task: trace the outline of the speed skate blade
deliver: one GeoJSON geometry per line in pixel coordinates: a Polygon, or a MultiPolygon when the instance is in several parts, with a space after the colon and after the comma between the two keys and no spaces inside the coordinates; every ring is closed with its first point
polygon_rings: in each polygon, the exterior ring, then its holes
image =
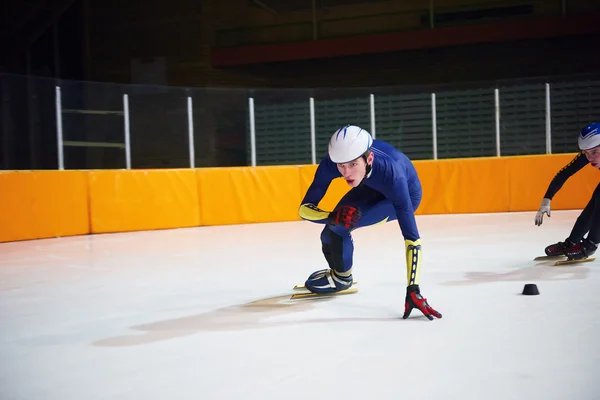
{"type": "MultiPolygon", "coordinates": [[[[306,285],[297,285],[295,286],[294,286],[293,290],[301,290],[306,289],[305,286],[306,285]]],[[[353,285],[354,285],[358,284],[358,281],[353,281],[353,285]]]]}
{"type": "Polygon", "coordinates": [[[310,298],[313,297],[324,297],[342,295],[357,293],[359,289],[353,288],[349,289],[348,289],[338,292],[326,293],[322,294],[309,292],[305,293],[300,293],[292,295],[290,299],[310,298]]]}
{"type": "Polygon", "coordinates": [[[567,257],[563,255],[559,255],[557,256],[539,256],[535,258],[534,257],[534,261],[541,261],[550,260],[563,259],[567,257]]]}
{"type": "Polygon", "coordinates": [[[556,266],[564,265],[581,263],[594,261],[595,259],[594,257],[590,257],[588,258],[577,260],[563,260],[557,261],[553,264],[556,266]]]}

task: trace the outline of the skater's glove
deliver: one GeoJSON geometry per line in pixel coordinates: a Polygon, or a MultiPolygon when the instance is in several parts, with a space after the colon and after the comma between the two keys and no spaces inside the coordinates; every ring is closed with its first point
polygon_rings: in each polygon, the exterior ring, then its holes
{"type": "Polygon", "coordinates": [[[354,227],[358,221],[361,215],[360,209],[352,206],[342,206],[334,211],[330,213],[328,221],[330,225],[336,226],[339,225],[343,225],[345,228],[350,229],[354,227]]]}
{"type": "Polygon", "coordinates": [[[402,318],[407,319],[411,313],[413,309],[417,309],[423,313],[429,320],[433,320],[435,316],[437,318],[442,318],[442,314],[434,309],[427,303],[427,299],[422,297],[420,293],[419,285],[409,285],[407,289],[405,304],[405,310],[404,314],[402,318]]]}
{"type": "Polygon", "coordinates": [[[301,204],[299,211],[299,215],[302,219],[312,221],[327,221],[330,214],[330,212],[322,210],[315,205],[311,203],[301,204]]]}
{"type": "Polygon", "coordinates": [[[547,198],[544,198],[541,203],[540,207],[535,217],[535,223],[536,227],[541,225],[543,221],[543,216],[545,212],[550,218],[551,216],[551,208],[550,206],[551,200],[547,198]]]}

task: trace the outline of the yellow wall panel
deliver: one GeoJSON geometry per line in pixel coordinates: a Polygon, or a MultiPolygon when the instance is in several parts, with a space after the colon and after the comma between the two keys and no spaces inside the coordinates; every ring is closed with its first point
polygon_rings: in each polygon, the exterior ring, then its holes
{"type": "Polygon", "coordinates": [[[497,158],[475,158],[467,159],[428,160],[414,162],[423,190],[423,198],[417,214],[473,213],[484,212],[497,212],[506,211],[508,206],[508,183],[506,169],[506,160],[497,158]]]}
{"type": "Polygon", "coordinates": [[[301,191],[303,197],[306,192],[311,184],[317,169],[317,165],[304,165],[297,167],[299,168],[301,191]]]}
{"type": "Polygon", "coordinates": [[[299,168],[300,186],[301,196],[300,201],[304,197],[313,179],[317,169],[317,165],[303,165],[298,167],[299,168]]]}
{"type": "MultiPolygon", "coordinates": [[[[0,242],[94,233],[264,222],[297,221],[299,205],[314,177],[317,165],[298,166],[180,169],[176,170],[14,171],[0,173],[0,242]]],[[[558,154],[513,157],[433,160],[414,161],[423,189],[423,199],[416,214],[477,213],[536,210],[551,180],[557,172],[573,159],[576,154],[558,154]]],[[[600,172],[591,166],[587,166],[567,181],[552,201],[552,209],[583,209],[600,180],[600,172]]],[[[335,179],[318,206],[329,212],[350,189],[343,179],[335,179]]]]}
{"type": "Polygon", "coordinates": [[[589,165],[587,165],[575,175],[570,178],[556,195],[552,203],[553,209],[575,209],[584,208],[592,196],[594,190],[600,181],[600,175],[599,170],[589,165]]]}
{"type": "Polygon", "coordinates": [[[206,169],[197,169],[196,172],[197,185],[199,189],[199,207],[202,225],[223,225],[240,223],[242,216],[241,211],[241,207],[238,203],[235,187],[233,183],[232,175],[243,173],[244,168],[210,168],[206,169]]]}
{"type": "Polygon", "coordinates": [[[107,170],[89,171],[91,228],[93,233],[145,230],[198,226],[200,222],[198,203],[198,192],[195,171],[190,169],[179,170],[107,170]]]}
{"type": "Polygon", "coordinates": [[[200,188],[200,209],[203,225],[221,225],[245,223],[289,221],[300,220],[297,211],[301,199],[299,167],[295,166],[271,166],[273,167],[237,168],[219,168],[197,169],[198,184],[200,188]]]}
{"type": "MultiPolygon", "coordinates": [[[[317,206],[326,211],[332,211],[343,196],[351,189],[342,178],[336,178],[331,183],[324,197],[317,206]]],[[[300,166],[301,188],[302,194],[300,200],[303,198],[314,178],[317,166],[315,165],[300,166]]]]}
{"type": "Polygon", "coordinates": [[[88,193],[85,173],[78,171],[12,171],[8,172],[0,172],[0,242],[45,238],[85,234],[89,232],[88,207],[88,193]]]}
{"type": "Polygon", "coordinates": [[[351,188],[345,181],[343,178],[335,178],[331,183],[328,191],[323,198],[320,203],[320,207],[325,210],[333,210],[338,203],[345,194],[348,193],[351,188]]]}
{"type": "Polygon", "coordinates": [[[418,209],[416,211],[416,215],[427,214],[446,214],[451,207],[447,200],[449,198],[447,193],[449,188],[444,186],[441,181],[440,166],[438,162],[426,160],[420,161],[413,161],[422,187],[422,199],[418,209]]]}
{"type": "Polygon", "coordinates": [[[507,211],[509,197],[505,158],[476,158],[472,159],[440,161],[441,184],[449,186],[447,201],[451,204],[450,213],[471,213],[502,212],[507,211]]]}
{"type": "MultiPolygon", "coordinates": [[[[512,157],[508,159],[510,186],[510,211],[518,211],[537,210],[551,181],[558,171],[568,164],[577,154],[567,154],[512,157]]],[[[589,165],[570,177],[561,189],[555,196],[551,204],[551,209],[581,209],[585,207],[600,179],[600,175],[598,170],[589,165]]]]}
{"type": "MultiPolygon", "coordinates": [[[[506,158],[476,158],[472,159],[424,160],[413,161],[422,186],[423,194],[421,203],[415,214],[473,213],[480,212],[496,212],[507,211],[509,198],[508,188],[509,188],[506,162],[506,158]]],[[[349,189],[348,185],[341,179],[335,179],[332,183],[320,205],[323,210],[331,210],[339,200],[349,189]]],[[[303,194],[308,188],[316,170],[316,166],[301,167],[301,179],[303,194]]]]}

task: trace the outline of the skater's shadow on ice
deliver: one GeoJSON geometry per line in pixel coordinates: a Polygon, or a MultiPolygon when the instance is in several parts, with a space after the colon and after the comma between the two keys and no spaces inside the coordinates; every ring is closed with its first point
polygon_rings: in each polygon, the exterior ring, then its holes
{"type": "Polygon", "coordinates": [[[578,267],[570,266],[564,267],[552,266],[552,263],[540,263],[535,266],[526,267],[504,273],[474,271],[466,272],[464,280],[458,281],[453,281],[442,283],[446,286],[454,286],[475,285],[485,283],[505,281],[503,282],[518,281],[550,281],[579,280],[586,279],[589,273],[589,269],[585,267],[578,267]]]}
{"type": "Polygon", "coordinates": [[[313,308],[315,303],[332,300],[332,298],[309,299],[290,301],[290,294],[286,295],[262,299],[243,304],[225,307],[200,314],[134,326],[130,329],[142,332],[101,339],[91,344],[95,346],[106,347],[121,347],[141,345],[192,335],[202,331],[224,331],[268,328],[310,323],[364,321],[390,321],[399,319],[394,317],[382,318],[375,317],[367,318],[334,318],[306,319],[290,321],[264,321],[267,319],[307,311],[313,308]]]}

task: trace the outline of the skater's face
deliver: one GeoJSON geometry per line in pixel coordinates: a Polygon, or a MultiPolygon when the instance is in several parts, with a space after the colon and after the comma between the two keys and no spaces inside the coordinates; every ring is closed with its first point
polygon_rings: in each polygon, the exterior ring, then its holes
{"type": "Polygon", "coordinates": [[[596,168],[600,168],[600,146],[589,150],[584,150],[584,153],[586,157],[589,161],[592,166],[596,168]]]}
{"type": "Polygon", "coordinates": [[[368,156],[366,161],[362,156],[350,162],[341,164],[337,164],[338,170],[343,176],[346,182],[349,186],[354,187],[358,186],[366,175],[366,169],[367,165],[372,165],[373,160],[374,156],[371,151],[368,156]]]}

